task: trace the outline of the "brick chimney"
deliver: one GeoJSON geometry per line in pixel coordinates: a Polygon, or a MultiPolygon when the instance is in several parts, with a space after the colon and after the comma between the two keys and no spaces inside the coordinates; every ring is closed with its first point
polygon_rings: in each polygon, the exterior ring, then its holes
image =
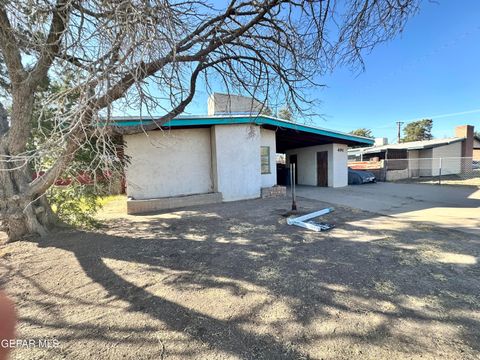
{"type": "Polygon", "coordinates": [[[464,138],[465,138],[465,141],[463,141],[462,146],[462,157],[467,157],[471,158],[473,155],[474,130],[474,127],[470,125],[464,125],[460,126],[455,127],[455,137],[464,138]]]}

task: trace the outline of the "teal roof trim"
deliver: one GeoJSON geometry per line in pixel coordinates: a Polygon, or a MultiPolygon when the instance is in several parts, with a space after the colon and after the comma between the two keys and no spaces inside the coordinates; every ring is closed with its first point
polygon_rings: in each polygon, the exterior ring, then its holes
{"type": "MultiPolygon", "coordinates": [[[[182,118],[175,118],[165,124],[161,127],[170,128],[174,127],[191,126],[220,125],[245,124],[250,123],[250,124],[275,126],[281,128],[296,130],[330,137],[372,145],[375,140],[344,133],[300,124],[274,118],[263,116],[252,117],[246,116],[244,117],[214,117],[182,118]]],[[[116,120],[114,117],[113,121],[116,126],[126,127],[127,126],[139,126],[151,124],[153,120],[146,119],[130,120],[116,120]]]]}

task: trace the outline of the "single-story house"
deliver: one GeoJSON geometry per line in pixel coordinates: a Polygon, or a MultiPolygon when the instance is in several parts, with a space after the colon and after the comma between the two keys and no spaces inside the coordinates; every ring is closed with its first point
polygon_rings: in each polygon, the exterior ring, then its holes
{"type": "MultiPolygon", "coordinates": [[[[269,116],[252,114],[247,111],[242,114],[226,114],[223,108],[209,104],[209,116],[179,116],[155,130],[124,135],[125,154],[130,159],[125,171],[128,213],[138,213],[197,204],[257,198],[261,196],[262,189],[268,189],[277,185],[276,154],[281,153],[286,154],[288,163],[297,163],[298,184],[338,187],[347,185],[347,146],[371,145],[373,140],[337,131],[299,124],[269,116]]],[[[153,123],[155,118],[125,117],[112,118],[116,127],[136,127],[153,123]]]]}
{"type": "Polygon", "coordinates": [[[383,144],[377,140],[375,146],[349,149],[348,154],[349,161],[353,161],[386,160],[385,165],[388,169],[391,179],[424,176],[438,176],[441,170],[443,174],[458,174],[472,169],[472,161],[474,149],[474,127],[470,125],[463,125],[455,128],[455,137],[448,138],[390,144],[383,144]]]}

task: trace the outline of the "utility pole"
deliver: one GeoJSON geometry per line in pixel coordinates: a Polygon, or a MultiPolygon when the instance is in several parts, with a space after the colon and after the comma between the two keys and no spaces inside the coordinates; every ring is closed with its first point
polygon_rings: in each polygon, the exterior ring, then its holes
{"type": "Polygon", "coordinates": [[[401,141],[401,125],[405,124],[403,123],[405,122],[397,121],[396,123],[398,128],[397,135],[397,143],[400,143],[401,141]]]}

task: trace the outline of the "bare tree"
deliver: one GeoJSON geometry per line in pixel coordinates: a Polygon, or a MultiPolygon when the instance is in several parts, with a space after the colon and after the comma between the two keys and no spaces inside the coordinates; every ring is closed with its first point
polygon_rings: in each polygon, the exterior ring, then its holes
{"type": "Polygon", "coordinates": [[[165,113],[144,129],[155,128],[181,113],[193,98],[200,80],[208,88],[220,82],[229,90],[240,91],[264,100],[273,95],[298,110],[309,104],[302,90],[317,85],[313,79],[340,63],[362,66],[361,53],[392,37],[402,29],[406,21],[417,9],[417,0],[351,0],[338,6],[334,0],[231,0],[225,8],[219,9],[205,0],[135,0],[115,1],[93,0],[47,0],[15,1],[1,0],[0,7],[0,99],[4,104],[0,109],[0,202],[1,224],[11,241],[32,234],[43,235],[56,223],[44,194],[69,165],[74,155],[95,137],[95,149],[105,168],[111,167],[116,160],[110,156],[112,144],[111,114],[134,109],[147,117],[152,111],[165,113]],[[40,123],[34,116],[34,108],[55,113],[50,118],[50,134],[32,148],[27,146],[33,130],[42,131],[40,123]],[[63,78],[67,74],[74,77],[73,86],[46,97],[37,96],[50,78],[63,78]],[[72,93],[78,94],[74,103],[68,101],[72,93]],[[33,179],[33,174],[43,174],[33,179]]]}

